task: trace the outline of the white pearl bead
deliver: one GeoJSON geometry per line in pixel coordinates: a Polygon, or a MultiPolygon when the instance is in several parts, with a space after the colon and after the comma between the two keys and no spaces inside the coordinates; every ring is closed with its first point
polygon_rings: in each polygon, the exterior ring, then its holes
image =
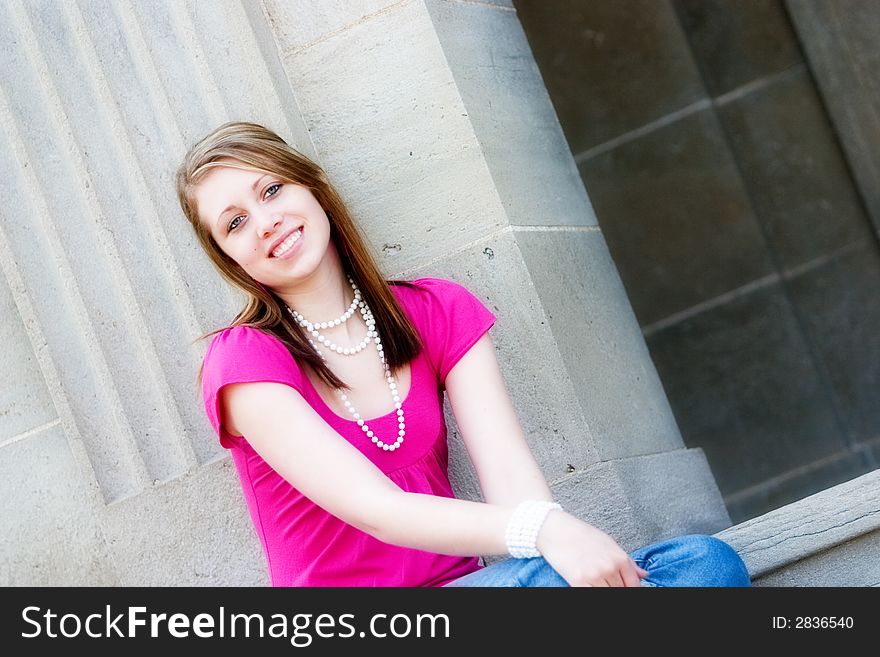
{"type": "MultiPolygon", "coordinates": [[[[376,322],[373,314],[362,298],[362,294],[349,275],[348,280],[354,294],[353,301],[340,317],[317,323],[310,322],[300,313],[288,307],[289,312],[310,335],[317,338],[319,343],[338,354],[351,355],[359,353],[371,343],[375,343],[378,356],[383,367],[387,384],[392,397],[398,418],[399,434],[395,442],[390,444],[380,440],[356,411],[345,393],[341,389],[337,391],[345,406],[355,419],[358,425],[371,441],[385,451],[394,451],[400,447],[404,440],[405,430],[405,418],[396,383],[385,358],[380,336],[375,329],[376,322]],[[355,313],[359,309],[367,327],[366,337],[358,344],[350,347],[342,347],[323,335],[317,330],[341,325],[355,313]]],[[[310,338],[309,343],[320,357],[326,362],[322,352],[310,338]]]]}

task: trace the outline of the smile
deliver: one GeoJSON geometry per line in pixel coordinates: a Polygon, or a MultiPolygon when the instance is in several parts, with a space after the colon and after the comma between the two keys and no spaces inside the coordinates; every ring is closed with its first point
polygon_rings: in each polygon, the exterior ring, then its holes
{"type": "Polygon", "coordinates": [[[302,229],[300,228],[293,233],[279,244],[271,253],[271,257],[280,257],[289,251],[300,238],[302,235],[302,229]]]}

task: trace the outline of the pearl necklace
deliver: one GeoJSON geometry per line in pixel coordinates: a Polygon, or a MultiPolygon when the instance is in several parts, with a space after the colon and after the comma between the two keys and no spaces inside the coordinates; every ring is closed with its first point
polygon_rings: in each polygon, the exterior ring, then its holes
{"type": "MultiPolygon", "coordinates": [[[[343,355],[354,355],[368,346],[371,341],[375,342],[377,351],[385,373],[385,378],[394,402],[398,419],[398,436],[394,443],[384,442],[372,431],[356,411],[345,393],[341,390],[336,391],[346,407],[366,435],[376,447],[386,451],[393,451],[401,447],[405,436],[405,419],[396,384],[384,356],[381,340],[375,328],[375,319],[370,309],[362,299],[361,293],[349,275],[348,280],[354,292],[354,299],[348,309],[337,319],[317,323],[307,320],[303,315],[288,306],[288,310],[301,327],[303,327],[322,344],[331,350],[343,355]],[[340,325],[348,320],[358,307],[367,326],[367,335],[357,346],[344,348],[323,336],[318,329],[340,325]]],[[[326,358],[310,337],[309,342],[326,364],[326,358]]]]}

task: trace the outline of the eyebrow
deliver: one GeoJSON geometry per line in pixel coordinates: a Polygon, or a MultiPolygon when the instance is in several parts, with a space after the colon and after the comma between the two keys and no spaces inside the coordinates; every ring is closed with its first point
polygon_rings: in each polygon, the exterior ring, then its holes
{"type": "MultiPolygon", "coordinates": [[[[215,225],[220,224],[221,219],[227,212],[235,207],[235,205],[229,205],[219,214],[215,225]]],[[[264,174],[254,182],[251,187],[252,191],[255,191],[264,178],[268,177],[271,174],[264,174]]]]}

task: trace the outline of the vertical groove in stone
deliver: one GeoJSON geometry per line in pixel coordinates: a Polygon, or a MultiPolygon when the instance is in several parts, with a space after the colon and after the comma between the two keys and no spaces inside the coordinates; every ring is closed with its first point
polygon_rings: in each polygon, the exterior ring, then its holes
{"type": "MultiPolygon", "coordinates": [[[[60,422],[69,443],[77,445],[71,449],[77,462],[86,487],[92,497],[92,506],[105,502],[100,492],[100,487],[90,460],[83,448],[83,440],[80,434],[72,408],[36,312],[29,296],[22,272],[17,264],[8,239],[3,228],[6,217],[1,209],[0,216],[4,221],[0,221],[0,267],[7,282],[33,351],[51,397],[60,422]]],[[[2,88],[0,88],[0,125],[7,124],[9,117],[2,88]]]]}
{"type": "MultiPolygon", "coordinates": [[[[173,1],[157,4],[121,2],[117,5],[127,34],[131,37],[138,63],[146,66],[151,89],[156,81],[163,94],[148,92],[162,109],[163,119],[167,107],[179,134],[180,151],[173,154],[160,179],[166,182],[167,189],[173,189],[173,175],[187,148],[218,125],[230,120],[222,98],[216,91],[217,85],[206,78],[204,55],[199,47],[191,43],[195,38],[192,22],[173,1]],[[189,24],[189,36],[182,32],[178,18],[189,24]],[[144,35],[149,35],[149,44],[144,35]]],[[[241,303],[229,285],[202,287],[203,297],[197,307],[204,326],[213,327],[227,324],[229,315],[237,310],[241,303]]],[[[178,261],[197,281],[216,280],[217,274],[199,246],[193,235],[174,251],[178,261]]],[[[176,204],[169,214],[175,225],[186,225],[176,204]]],[[[232,52],[225,57],[236,57],[232,52]]]]}
{"type": "MultiPolygon", "coordinates": [[[[115,501],[182,474],[223,454],[205,422],[194,381],[199,349],[191,341],[207,329],[226,323],[240,301],[227,285],[216,285],[217,275],[176,206],[173,175],[189,143],[228,118],[255,120],[292,133],[294,117],[286,107],[252,22],[239,1],[227,0],[209,6],[171,2],[153,5],[96,0],[59,6],[15,2],[9,9],[6,73],[0,79],[9,89],[4,116],[21,149],[9,154],[16,194],[37,206],[45,251],[64,263],[57,282],[37,269],[42,252],[29,244],[23,227],[6,233],[12,261],[29,255],[20,273],[45,334],[46,349],[59,370],[57,390],[69,398],[72,417],[104,501],[115,501]],[[78,320],[73,333],[50,327],[52,306],[63,320],[72,305],[78,320]],[[227,117],[230,106],[245,114],[227,117]]],[[[297,136],[308,135],[303,125],[297,136]]]]}
{"type": "Polygon", "coordinates": [[[320,159],[316,151],[310,135],[303,119],[299,101],[294,91],[280,57],[280,48],[276,36],[270,27],[263,0],[256,2],[237,0],[248,29],[241,31],[247,33],[249,46],[253,48],[256,54],[253,58],[255,67],[264,72],[272,85],[275,101],[284,117],[287,135],[292,146],[316,162],[320,159]]]}
{"type": "Polygon", "coordinates": [[[209,65],[206,54],[199,37],[200,30],[195,28],[188,6],[183,2],[170,1],[168,5],[177,25],[179,35],[182,42],[186,46],[197,66],[200,74],[199,82],[205,90],[209,104],[210,115],[214,123],[218,124],[230,120],[230,113],[220,90],[220,86],[209,65]]]}
{"type": "MultiPolygon", "coordinates": [[[[16,172],[23,179],[21,187],[27,190],[33,209],[32,215],[40,223],[24,228],[29,242],[16,249],[17,244],[4,233],[4,242],[11,254],[3,260],[18,263],[23,278],[35,270],[44,276],[30,285],[31,289],[39,287],[43,297],[35,299],[35,324],[40,326],[53,361],[58,361],[59,386],[48,383],[57,408],[64,408],[68,401],[76,420],[64,427],[86,442],[89,459],[106,502],[133,494],[147,485],[149,480],[144,463],[137,455],[137,446],[114,387],[105,384],[112,379],[68,259],[60,244],[49,236],[54,232],[49,207],[34,173],[34,169],[11,113],[4,88],[0,83],[0,120],[9,146],[0,162],[0,173],[9,181],[16,172]],[[76,331],[57,331],[57,315],[74,324],[76,331]],[[47,260],[53,263],[52,281],[45,281],[47,260]],[[47,303],[52,292],[56,293],[55,303],[47,303]],[[65,343],[56,342],[63,336],[68,338],[65,343]],[[67,390],[72,394],[70,399],[65,398],[67,390]],[[17,161],[13,166],[10,156],[17,161]],[[76,343],[71,345],[70,335],[76,343]]],[[[45,359],[41,345],[37,341],[36,350],[40,359],[45,359]]],[[[35,334],[33,324],[27,330],[32,339],[35,334]]],[[[15,223],[3,221],[4,225],[15,229],[15,223]]],[[[16,16],[14,23],[20,27],[20,16],[16,16]]]]}
{"type": "MultiPolygon", "coordinates": [[[[147,229],[150,244],[156,251],[158,266],[153,268],[169,291],[164,295],[171,300],[168,306],[177,312],[165,313],[158,319],[135,316],[135,325],[147,327],[140,336],[143,350],[149,361],[171,429],[170,437],[177,440],[182,459],[179,469],[185,471],[196,464],[195,453],[178,405],[172,392],[172,383],[179,383],[181,372],[167,370],[163,363],[173,363],[177,354],[162,340],[165,350],[161,357],[152,338],[167,333],[168,341],[181,338],[181,329],[188,334],[198,334],[202,331],[178,268],[168,245],[168,239],[161,223],[155,220],[158,210],[144,181],[145,177],[128,136],[127,127],[117,111],[101,64],[97,57],[81,14],[75,6],[68,5],[67,17],[79,34],[79,53],[86,61],[86,66],[93,75],[98,103],[109,115],[110,129],[127,184],[132,190],[132,205],[137,208],[138,219],[147,229]]],[[[141,290],[141,295],[158,295],[162,290],[141,290]]]]}
{"type": "MultiPolygon", "coordinates": [[[[16,21],[26,44],[46,44],[40,49],[25,46],[31,62],[38,72],[52,131],[57,137],[56,147],[66,154],[65,165],[71,175],[66,188],[59,184],[57,192],[65,193],[65,221],[54,220],[55,238],[71,253],[81,250],[70,261],[107,366],[103,385],[113,391],[150,481],[166,480],[185,472],[194,461],[191,446],[182,441],[183,423],[170,411],[175,405],[162,382],[161,369],[149,329],[145,325],[144,312],[124,263],[134,262],[147,245],[135,235],[135,244],[125,243],[125,228],[115,225],[109,210],[124,216],[122,205],[142,206],[143,200],[124,194],[130,183],[113,165],[118,158],[112,140],[105,140],[107,123],[101,111],[85,112],[86,107],[99,108],[92,95],[95,80],[84,71],[83,52],[71,27],[70,19],[54,11],[47,15],[34,8],[35,19],[22,12],[16,21]],[[81,74],[72,76],[76,82],[65,79],[68,67],[81,74]],[[100,251],[94,253],[95,241],[100,251]]],[[[159,269],[146,266],[147,279],[159,269]]]]}
{"type": "MultiPolygon", "coordinates": [[[[128,335],[117,335],[127,352],[120,360],[139,359],[138,367],[128,370],[129,380],[134,390],[136,378],[146,369],[152,376],[146,379],[152,386],[138,380],[137,390],[144,396],[136,401],[125,394],[120,395],[127,414],[142,456],[152,478],[165,479],[186,468],[194,460],[191,453],[179,441],[184,431],[180,418],[169,412],[175,405],[172,397],[163,390],[161,369],[150,332],[146,328],[144,315],[124,262],[131,262],[131,252],[124,257],[116,242],[117,229],[102,205],[102,200],[112,208],[112,200],[99,198],[97,181],[84,156],[89,149],[99,150],[94,142],[89,143],[81,132],[77,134],[74,117],[64,107],[76,107],[76,101],[63,95],[65,90],[58,82],[60,76],[49,69],[51,55],[48,48],[38,54],[33,53],[32,60],[40,69],[52,116],[51,120],[60,135],[75,179],[85,182],[76,192],[84,203],[87,216],[94,221],[101,253],[108,262],[105,271],[112,280],[120,303],[114,307],[124,316],[128,335]],[[166,459],[164,447],[160,459],[154,459],[152,442],[147,432],[142,436],[140,428],[153,424],[154,415],[148,411],[141,416],[139,407],[152,401],[155,405],[154,413],[161,416],[159,430],[167,448],[177,447],[178,459],[166,459]]],[[[70,61],[87,68],[88,62],[83,61],[88,50],[83,45],[83,32],[77,33],[75,16],[58,13],[64,24],[73,27],[70,46],[65,52],[70,61]]],[[[112,158],[120,150],[119,133],[110,119],[110,161],[128,161],[124,151],[120,157],[112,158]]],[[[78,76],[78,89],[82,91],[88,78],[90,92],[101,82],[94,69],[90,78],[78,76]]],[[[126,373],[123,368],[112,368],[113,384],[118,389],[121,377],[114,375],[126,373]]],[[[133,199],[130,195],[122,199],[136,207],[143,205],[143,197],[133,199]]],[[[21,28],[37,37],[34,25],[23,22],[21,28]]],[[[98,91],[92,107],[102,107],[107,111],[101,97],[98,91]]],[[[123,171],[120,183],[127,187],[132,184],[123,171]]],[[[98,329],[99,337],[110,341],[109,332],[98,329]]],[[[103,126],[107,124],[96,115],[88,118],[103,126]]],[[[103,301],[103,292],[97,292],[92,299],[103,301]]],[[[48,42],[34,38],[33,43],[48,42]]],[[[142,239],[136,250],[144,246],[142,239]]],[[[94,286],[100,281],[88,281],[94,286]]]]}
{"type": "Polygon", "coordinates": [[[271,73],[256,40],[256,35],[239,0],[220,0],[211,3],[187,2],[192,19],[199,27],[198,33],[202,50],[206,57],[207,66],[215,80],[219,81],[219,92],[225,99],[226,106],[231,107],[231,119],[254,121],[283,132],[292,128],[285,112],[271,73]],[[236,53],[236,58],[240,65],[231,69],[227,66],[222,70],[216,69],[225,65],[227,55],[224,48],[236,53]]]}
{"type": "MultiPolygon", "coordinates": [[[[201,109],[209,127],[215,126],[229,120],[229,114],[217,85],[208,67],[189,13],[182,3],[170,0],[160,4],[132,3],[134,11],[140,22],[141,30],[154,36],[160,48],[153,49],[154,56],[167,57],[169,64],[173,63],[178,67],[177,72],[188,69],[192,72],[185,81],[190,88],[190,95],[186,97],[188,101],[192,99],[192,90],[198,90],[196,95],[201,102],[201,109]],[[147,26],[150,21],[154,21],[152,32],[147,26]],[[179,55],[176,57],[171,56],[174,51],[179,55]]],[[[167,74],[174,70],[170,66],[163,69],[167,74]]],[[[196,123],[187,125],[200,125],[196,123]]]]}
{"type": "Polygon", "coordinates": [[[111,4],[111,9],[118,18],[120,27],[126,38],[126,45],[130,51],[130,58],[138,64],[139,71],[147,82],[145,86],[153,110],[158,116],[158,123],[162,131],[164,140],[171,143],[173,152],[182,158],[186,150],[181,127],[169,101],[168,94],[146,42],[144,35],[128,0],[122,0],[111,4]]]}
{"type": "MultiPolygon", "coordinates": [[[[176,112],[171,101],[172,87],[167,77],[161,75],[157,58],[149,47],[143,29],[129,1],[108,2],[107,11],[115,16],[130,58],[142,82],[143,95],[151,101],[148,110],[161,132],[162,139],[148,141],[152,145],[156,140],[166,147],[165,158],[171,162],[160,162],[158,171],[153,150],[146,152],[141,158],[148,181],[155,185],[158,180],[163,184],[162,190],[157,192],[159,199],[167,198],[174,185],[172,175],[183,158],[190,143],[197,135],[185,137],[180,112],[176,112]]],[[[175,233],[176,239],[171,242],[171,248],[185,281],[188,277],[196,280],[213,279],[217,274],[186,225],[175,199],[159,216],[167,232],[175,233]]],[[[203,290],[193,301],[201,327],[213,327],[221,321],[221,313],[215,309],[226,309],[223,314],[228,314],[239,302],[231,296],[228,286],[224,285],[208,291],[203,290]]],[[[97,6],[97,2],[89,2],[86,7],[91,10],[97,6]]]]}

